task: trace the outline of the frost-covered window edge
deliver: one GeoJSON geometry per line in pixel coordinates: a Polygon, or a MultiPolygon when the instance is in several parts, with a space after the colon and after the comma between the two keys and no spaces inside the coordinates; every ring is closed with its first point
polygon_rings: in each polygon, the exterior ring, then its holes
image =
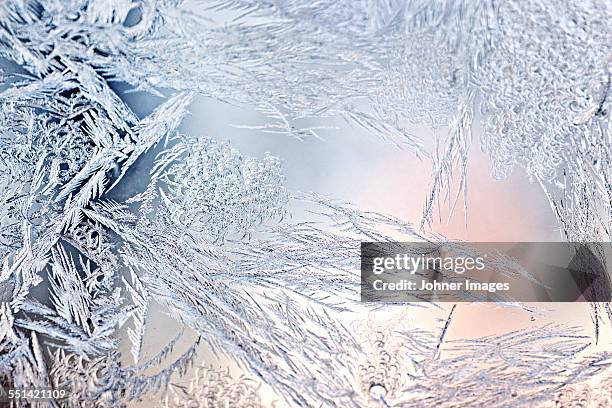
{"type": "MultiPolygon", "coordinates": [[[[611,312],[608,304],[593,304],[594,334],[588,338],[565,327],[544,327],[525,332],[447,344],[445,334],[454,313],[439,322],[439,332],[377,327],[344,327],[342,314],[365,312],[356,301],[359,240],[391,240],[389,228],[407,239],[433,239],[425,231],[439,199],[453,208],[467,192],[467,169],[474,117],[486,118],[479,143],[491,155],[494,176],[504,178],[514,166],[521,166],[545,191],[569,241],[610,241],[610,91],[611,49],[608,25],[612,19],[611,3],[504,2],[298,1],[201,1],[197,12],[178,1],[37,2],[28,0],[3,3],[0,15],[0,53],[13,63],[0,95],[2,128],[2,253],[0,339],[2,383],[16,387],[66,387],[72,396],[65,404],[122,405],[158,391],[167,404],[217,406],[238,400],[244,406],[261,404],[256,383],[268,384],[281,401],[294,405],[435,405],[476,403],[502,407],[510,399],[519,406],[566,398],[565,384],[577,383],[602,371],[610,360],[607,352],[589,352],[611,312]],[[303,119],[337,117],[435,164],[430,193],[416,226],[314,195],[299,196],[286,190],[278,158],[244,158],[230,146],[208,139],[179,134],[178,129],[195,94],[256,108],[271,120],[266,126],[245,126],[307,140],[328,130],[299,125],[303,119]],[[197,339],[167,362],[179,336],[146,362],[140,355],[150,301],[164,305],[197,339]],[[172,381],[195,363],[200,344],[237,362],[251,378],[238,378],[204,364],[185,389],[172,381]],[[143,154],[157,157],[146,188],[119,203],[112,193],[143,154]],[[165,98],[151,114],[140,119],[115,91],[117,82],[165,98]],[[411,124],[449,128],[437,151],[430,151],[409,130],[411,124]],[[318,224],[292,222],[286,216],[291,202],[300,199],[314,206],[324,220],[318,224]],[[122,327],[129,338],[134,365],[123,366],[117,351],[122,327]],[[519,370],[510,374],[499,367],[519,370]]],[[[579,392],[591,392],[587,385],[575,385],[579,392]]]]}

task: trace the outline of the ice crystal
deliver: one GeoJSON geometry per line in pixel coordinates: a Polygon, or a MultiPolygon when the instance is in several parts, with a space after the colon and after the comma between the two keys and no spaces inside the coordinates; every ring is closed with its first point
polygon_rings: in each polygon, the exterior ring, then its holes
{"type": "MultiPolygon", "coordinates": [[[[447,0],[428,2],[392,0],[298,1],[203,0],[196,9],[178,0],[149,1],[17,0],[0,4],[0,52],[4,67],[0,100],[0,384],[19,388],[51,386],[70,390],[65,406],[123,406],[145,398],[159,398],[178,406],[262,406],[258,384],[265,383],[280,401],[296,406],[507,405],[531,405],[554,399],[565,405],[574,384],[600,374],[611,361],[608,353],[591,351],[591,339],[564,327],[546,327],[470,340],[448,340],[454,309],[432,329],[408,328],[402,323],[349,325],[368,313],[391,312],[394,305],[371,306],[358,303],[359,241],[443,240],[425,230],[439,199],[453,207],[467,194],[467,168],[476,120],[482,119],[481,147],[490,154],[494,176],[502,178],[518,165],[543,188],[568,240],[610,240],[611,205],[610,80],[612,6],[609,1],[560,2],[544,0],[506,2],[447,0]],[[255,109],[273,121],[263,126],[235,125],[303,139],[333,130],[325,121],[339,118],[433,163],[432,185],[419,227],[395,218],[366,211],[313,194],[293,195],[285,188],[280,159],[267,154],[262,159],[246,157],[226,143],[178,132],[195,94],[255,109]],[[152,302],[161,306],[196,338],[185,348],[178,350],[183,331],[149,358],[143,353],[152,302]],[[201,365],[194,375],[191,371],[202,348],[226,359],[248,373],[248,379],[201,365]],[[164,99],[149,115],[138,116],[119,89],[126,86],[164,99]],[[309,206],[310,221],[293,221],[286,215],[297,204],[309,206]],[[437,130],[434,142],[416,137],[411,126],[425,124],[437,130]],[[145,179],[142,191],[117,191],[134,175],[145,179]],[[120,353],[121,340],[130,342],[131,364],[120,353]],[[315,118],[324,126],[301,126],[300,121],[315,118]],[[148,172],[138,167],[147,160],[154,162],[148,172]],[[176,382],[193,374],[186,388],[176,382]]],[[[597,339],[604,315],[612,316],[609,305],[597,304],[592,307],[597,339]]],[[[587,387],[578,393],[591,398],[587,387]]]]}
{"type": "Polygon", "coordinates": [[[167,406],[173,407],[200,408],[227,408],[235,406],[253,408],[263,407],[258,391],[259,387],[253,379],[245,378],[233,378],[229,373],[202,366],[198,368],[194,377],[186,388],[181,388],[175,387],[173,390],[174,398],[167,401],[167,406]]]}
{"type": "Polygon", "coordinates": [[[254,226],[268,219],[282,217],[288,197],[283,182],[279,159],[267,154],[261,162],[251,158],[243,159],[237,150],[226,144],[220,144],[208,139],[199,139],[180,144],[162,155],[160,166],[171,160],[181,160],[180,163],[169,165],[160,180],[167,186],[168,190],[162,197],[173,221],[187,229],[206,231],[209,239],[216,240],[230,233],[246,233],[254,226]]]}

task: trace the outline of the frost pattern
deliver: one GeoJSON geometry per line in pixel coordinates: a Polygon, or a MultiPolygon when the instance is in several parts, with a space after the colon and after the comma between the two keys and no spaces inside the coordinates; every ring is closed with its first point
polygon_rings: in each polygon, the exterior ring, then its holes
{"type": "Polygon", "coordinates": [[[163,194],[163,201],[171,216],[172,221],[187,229],[205,231],[209,239],[214,241],[231,233],[246,233],[255,226],[269,219],[280,218],[284,215],[288,196],[283,186],[283,179],[279,159],[267,154],[261,162],[251,158],[244,160],[237,150],[226,144],[220,144],[208,139],[200,139],[179,144],[162,155],[158,162],[158,171],[167,163],[177,160],[182,162],[169,165],[164,171],[159,180],[167,186],[168,192],[163,194]]]}
{"type": "Polygon", "coordinates": [[[166,405],[171,407],[204,408],[229,408],[235,406],[253,408],[263,407],[261,400],[258,393],[259,388],[253,380],[248,378],[233,378],[229,373],[202,366],[198,368],[194,377],[186,388],[180,388],[176,387],[172,390],[174,394],[174,399],[166,401],[166,405]]]}
{"type": "MultiPolygon", "coordinates": [[[[610,395],[594,393],[583,381],[597,379],[611,362],[609,352],[593,350],[604,316],[612,316],[610,305],[593,304],[594,340],[566,327],[548,326],[479,339],[447,340],[455,308],[432,329],[409,328],[400,321],[352,327],[346,323],[366,314],[393,312],[393,304],[376,308],[358,303],[359,240],[444,240],[425,231],[439,200],[454,207],[467,192],[467,166],[476,118],[484,120],[480,144],[491,155],[493,175],[502,178],[518,165],[544,189],[568,239],[604,241],[610,239],[610,98],[612,5],[608,2],[507,1],[503,2],[366,0],[277,1],[215,0],[198,2],[204,15],[177,0],[149,1],[19,0],[0,5],[0,53],[5,62],[0,95],[0,383],[16,387],[59,387],[71,390],[65,406],[124,406],[151,395],[176,406],[261,406],[258,384],[265,383],[283,403],[298,406],[482,405],[530,405],[554,401],[566,407],[576,399],[606,405],[610,395]],[[284,187],[280,159],[268,155],[261,159],[244,157],[229,145],[177,131],[195,94],[257,109],[272,121],[267,126],[242,126],[304,139],[332,131],[326,126],[310,126],[302,121],[339,118],[433,163],[432,185],[419,226],[314,195],[291,195],[284,187]],[[152,301],[163,306],[196,339],[178,351],[184,331],[148,359],[141,355],[152,301]],[[115,89],[123,85],[164,98],[151,114],[139,118],[115,89]],[[226,357],[254,378],[232,376],[205,365],[190,373],[202,348],[226,357]],[[118,190],[137,169],[136,163],[154,157],[143,191],[131,191],[127,199],[118,190]],[[285,217],[297,201],[308,204],[314,221],[294,222],[285,217]],[[410,130],[416,123],[438,128],[433,149],[410,130]],[[124,363],[119,348],[122,338],[130,342],[131,363],[124,363]],[[187,388],[176,383],[190,374],[187,388]]],[[[526,305],[507,305],[532,312],[526,305]]]]}

